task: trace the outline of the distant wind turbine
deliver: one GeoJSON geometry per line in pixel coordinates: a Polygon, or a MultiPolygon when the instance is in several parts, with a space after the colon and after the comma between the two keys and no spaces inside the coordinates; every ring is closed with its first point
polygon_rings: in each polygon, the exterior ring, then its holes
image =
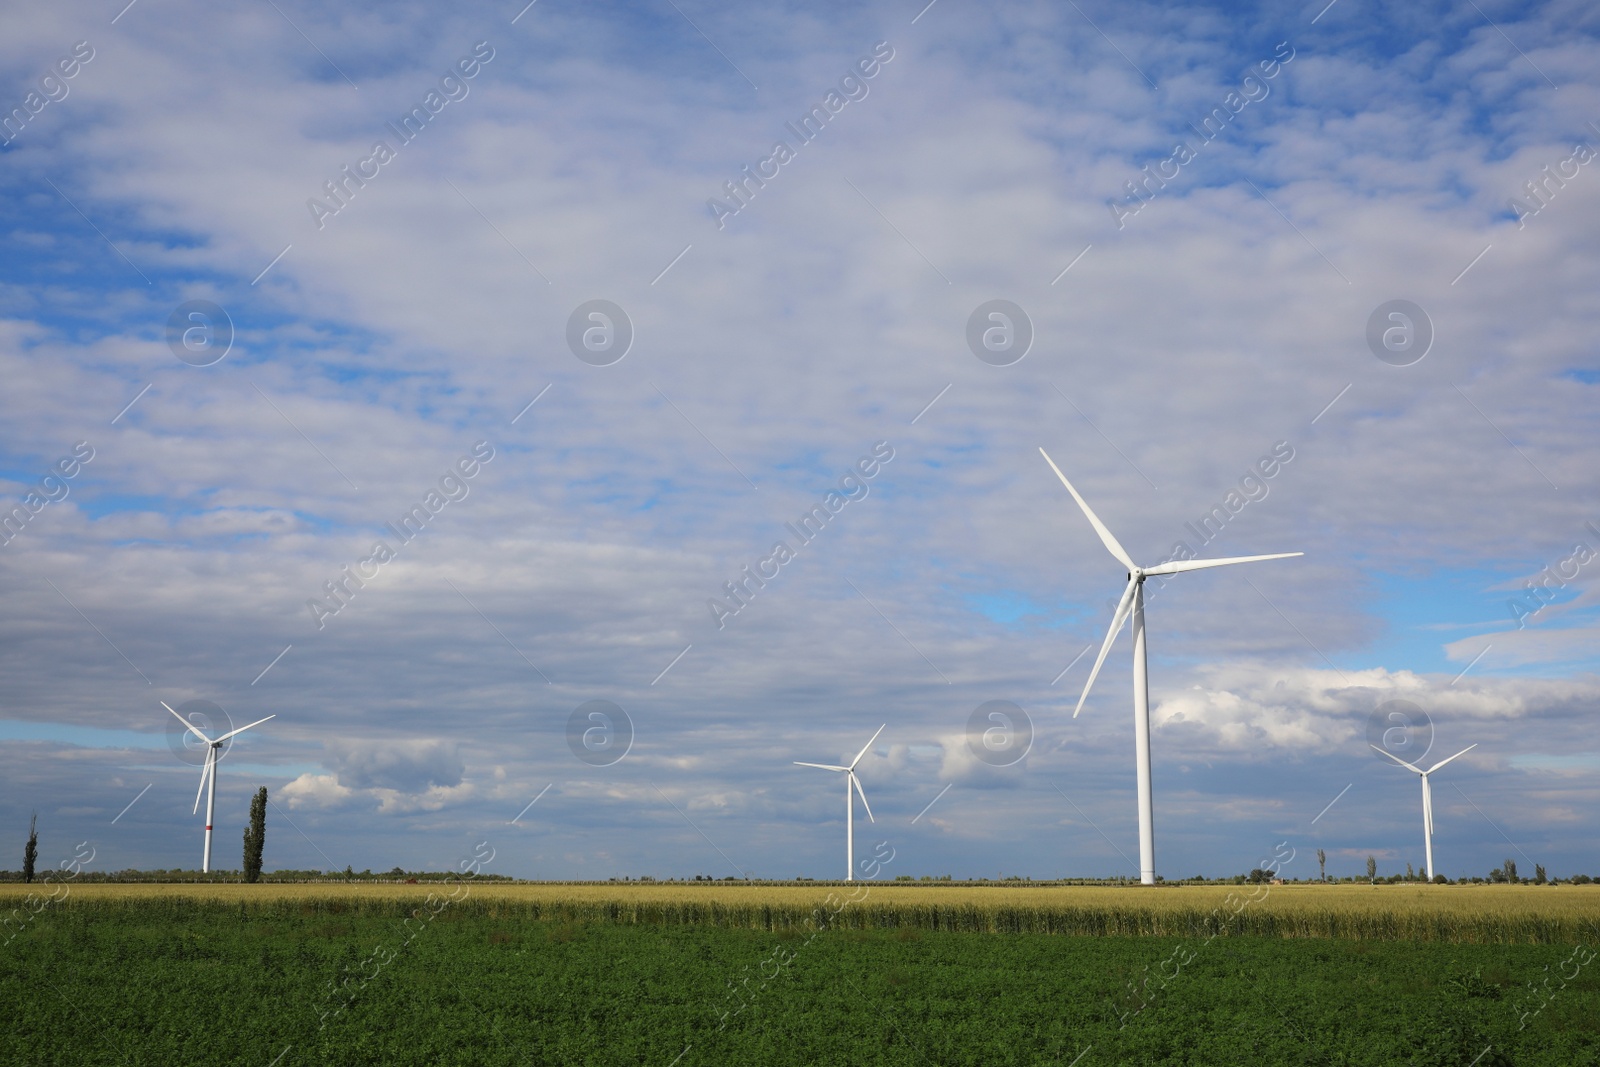
{"type": "Polygon", "coordinates": [[[207,811],[204,836],[203,872],[209,872],[211,852],[216,791],[216,766],[220,759],[222,745],[236,735],[272,718],[275,714],[232,731],[214,740],[208,737],[169,705],[162,701],[162,705],[208,746],[202,776],[193,811],[197,812],[201,793],[206,792],[208,780],[210,787],[207,797],[207,811]]]}
{"type": "Polygon", "coordinates": [[[1133,683],[1140,846],[1141,883],[1149,885],[1155,884],[1153,813],[1147,661],[1144,615],[1143,585],[1146,578],[1239,563],[1302,556],[1300,552],[1240,557],[1173,561],[1146,568],[1139,568],[1041,447],[1041,454],[1079,506],[1110,553],[1128,568],[1128,583],[1115,611],[1109,630],[1074,712],[1076,719],[1107,655],[1123,624],[1131,614],[1133,635],[1133,683]]]}
{"type": "Polygon", "coordinates": [[[1431,838],[1434,828],[1434,824],[1429,775],[1477,746],[1476,743],[1424,770],[1375,745],[1371,747],[1406,768],[1420,775],[1422,786],[1422,800],[1427,880],[1431,883],[1434,877],[1434,868],[1431,838]]]}
{"type": "Polygon", "coordinates": [[[848,766],[825,765],[795,761],[796,765],[819,768],[846,774],[847,881],[854,881],[853,846],[853,802],[852,787],[860,796],[870,820],[876,822],[854,769],[886,727],[884,723],[848,766]]]}

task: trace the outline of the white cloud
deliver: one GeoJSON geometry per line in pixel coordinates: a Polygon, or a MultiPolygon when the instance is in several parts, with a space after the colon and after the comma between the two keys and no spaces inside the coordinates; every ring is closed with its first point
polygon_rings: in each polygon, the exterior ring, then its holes
{"type": "Polygon", "coordinates": [[[336,775],[319,775],[307,773],[301,775],[280,788],[279,795],[286,799],[291,810],[308,807],[331,810],[350,806],[357,796],[357,792],[341,784],[336,775]]]}
{"type": "Polygon", "coordinates": [[[358,808],[384,815],[394,815],[433,812],[461,805],[479,794],[474,784],[462,780],[464,765],[454,742],[420,739],[373,741],[338,739],[325,743],[336,768],[333,774],[303,774],[281,788],[292,809],[304,807],[331,810],[358,808]]]}
{"type": "Polygon", "coordinates": [[[1182,736],[1187,751],[1200,744],[1211,755],[1229,754],[1261,759],[1349,749],[1366,745],[1369,718],[1388,700],[1407,700],[1419,706],[1440,732],[1446,729],[1464,736],[1487,726],[1502,735],[1511,724],[1554,714],[1566,714],[1600,699],[1600,679],[1453,679],[1379,668],[1345,672],[1238,662],[1199,668],[1191,688],[1158,692],[1151,711],[1156,729],[1182,736]]]}

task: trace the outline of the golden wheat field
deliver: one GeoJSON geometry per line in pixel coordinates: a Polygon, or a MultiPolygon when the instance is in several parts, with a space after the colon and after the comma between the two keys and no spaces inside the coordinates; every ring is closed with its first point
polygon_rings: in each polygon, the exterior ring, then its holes
{"type": "MultiPolygon", "coordinates": [[[[54,889],[60,907],[108,910],[135,903],[178,911],[196,904],[242,906],[265,913],[318,911],[405,915],[421,907],[496,918],[640,924],[678,924],[770,929],[819,924],[850,929],[913,929],[1079,935],[1328,937],[1361,940],[1412,940],[1481,943],[1569,943],[1600,938],[1600,886],[1261,885],[1136,887],[1132,886],[920,885],[873,883],[801,885],[754,883],[464,883],[448,884],[65,884],[54,889]]],[[[0,907],[15,907],[31,888],[15,884],[0,886],[0,907]]]]}

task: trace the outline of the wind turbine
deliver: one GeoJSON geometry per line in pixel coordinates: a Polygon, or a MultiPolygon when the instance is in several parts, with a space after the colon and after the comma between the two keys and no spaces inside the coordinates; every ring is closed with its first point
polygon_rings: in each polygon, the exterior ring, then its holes
{"type": "Polygon", "coordinates": [[[208,746],[201,780],[193,811],[197,812],[201,793],[206,792],[208,779],[210,787],[207,799],[207,812],[204,836],[203,873],[209,872],[216,790],[216,764],[220,760],[222,745],[233,737],[276,716],[271,715],[225,734],[213,741],[169,705],[162,701],[162,705],[203,742],[208,746]]]}
{"type": "Polygon", "coordinates": [[[1434,869],[1431,836],[1434,828],[1431,798],[1431,787],[1428,776],[1448,763],[1476,747],[1476,743],[1439,762],[1425,771],[1378,746],[1372,745],[1374,749],[1408,769],[1421,776],[1423,815],[1427,879],[1431,883],[1434,877],[1434,869]]]}
{"type": "Polygon", "coordinates": [[[847,881],[854,881],[853,848],[853,804],[852,787],[860,796],[870,820],[876,822],[854,769],[886,727],[884,723],[848,766],[825,765],[795,761],[796,765],[819,768],[846,774],[847,850],[847,881]]]}
{"type": "Polygon", "coordinates": [[[1041,454],[1079,506],[1110,553],[1128,568],[1128,583],[1115,611],[1110,627],[1073,714],[1074,719],[1079,714],[1105,659],[1123,624],[1131,614],[1133,637],[1133,687],[1140,845],[1141,883],[1148,885],[1155,884],[1154,860],[1153,803],[1151,777],[1150,728],[1143,586],[1145,578],[1239,563],[1303,556],[1300,552],[1238,557],[1173,561],[1146,568],[1139,568],[1041,447],[1041,454]]]}

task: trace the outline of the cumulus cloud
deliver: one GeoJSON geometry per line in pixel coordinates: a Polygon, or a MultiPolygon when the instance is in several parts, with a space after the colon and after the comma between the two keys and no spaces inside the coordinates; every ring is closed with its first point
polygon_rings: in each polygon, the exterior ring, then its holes
{"type": "Polygon", "coordinates": [[[291,809],[312,809],[326,811],[346,809],[363,809],[381,815],[398,815],[435,812],[459,805],[474,796],[476,791],[470,784],[448,787],[430,785],[419,791],[406,792],[386,787],[352,788],[343,784],[337,775],[304,774],[281,787],[281,795],[286,798],[291,809]]]}
{"type": "Polygon", "coordinates": [[[281,792],[291,807],[331,810],[360,807],[384,815],[435,812],[461,804],[479,794],[473,783],[463,781],[465,766],[454,741],[415,739],[376,741],[341,739],[324,744],[336,768],[333,774],[304,773],[283,786],[281,792]]]}
{"type": "Polygon", "coordinates": [[[327,742],[326,747],[337,768],[337,775],[342,782],[356,789],[386,789],[404,793],[420,793],[435,787],[449,788],[460,785],[465,768],[456,742],[439,739],[413,739],[372,741],[346,738],[327,742]]]}
{"type": "Polygon", "coordinates": [[[1404,700],[1417,704],[1440,728],[1445,724],[1462,731],[1489,724],[1498,727],[1532,718],[1569,715],[1600,700],[1600,680],[1498,679],[1462,680],[1380,668],[1344,672],[1328,669],[1308,669],[1247,662],[1200,667],[1190,688],[1159,693],[1152,707],[1152,726],[1189,748],[1197,745],[1212,753],[1268,759],[1291,753],[1338,751],[1366,743],[1368,719],[1387,701],[1404,700]]]}
{"type": "MultiPolygon", "coordinates": [[[[969,788],[992,789],[1016,789],[1022,785],[1030,754],[1021,755],[1016,761],[1003,766],[980,759],[974,751],[974,743],[981,746],[981,736],[975,743],[966,733],[941,735],[936,739],[940,750],[938,777],[941,781],[957,783],[969,788]]],[[[1007,752],[1004,758],[1009,760],[1011,754],[1007,752]]]]}
{"type": "Polygon", "coordinates": [[[279,795],[285,799],[291,809],[308,807],[326,810],[332,810],[351,805],[357,797],[356,791],[341,784],[336,775],[319,775],[306,773],[290,781],[279,789],[279,795]]]}

